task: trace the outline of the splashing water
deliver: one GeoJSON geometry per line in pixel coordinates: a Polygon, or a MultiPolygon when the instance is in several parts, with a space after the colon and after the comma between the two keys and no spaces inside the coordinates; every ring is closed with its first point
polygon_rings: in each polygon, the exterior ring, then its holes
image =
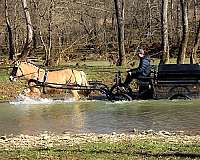
{"type": "Polygon", "coordinates": [[[66,103],[75,102],[75,99],[73,98],[69,98],[62,100],[57,100],[46,98],[33,98],[26,96],[22,95],[24,94],[19,94],[17,98],[16,99],[16,100],[10,102],[10,104],[18,105],[21,104],[53,104],[62,103],[66,103]]]}

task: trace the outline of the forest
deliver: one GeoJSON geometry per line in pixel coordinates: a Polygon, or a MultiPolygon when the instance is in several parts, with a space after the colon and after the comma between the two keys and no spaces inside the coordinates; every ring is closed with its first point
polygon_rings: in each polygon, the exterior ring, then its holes
{"type": "Polygon", "coordinates": [[[13,60],[17,58],[22,58],[33,57],[44,62],[45,65],[55,65],[64,64],[70,61],[77,60],[81,61],[92,60],[110,60],[113,64],[120,65],[130,63],[135,57],[135,52],[138,48],[142,48],[149,53],[151,57],[159,58],[161,63],[169,63],[169,58],[177,58],[176,63],[185,63],[185,57],[190,58],[190,63],[199,63],[198,59],[200,54],[200,1],[198,0],[104,0],[12,0],[1,0],[0,7],[0,53],[1,63],[7,60],[4,59],[13,60]]]}

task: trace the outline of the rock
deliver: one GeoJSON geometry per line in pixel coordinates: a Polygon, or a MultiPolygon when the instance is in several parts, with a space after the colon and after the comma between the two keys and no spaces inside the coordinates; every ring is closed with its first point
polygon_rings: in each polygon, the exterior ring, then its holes
{"type": "Polygon", "coordinates": [[[134,130],[130,131],[135,134],[138,134],[140,132],[135,128],[132,129],[134,130]]]}
{"type": "Polygon", "coordinates": [[[158,131],[159,135],[166,136],[170,136],[172,134],[170,132],[166,131],[159,131],[159,133],[158,131]]]}
{"type": "Polygon", "coordinates": [[[0,139],[5,140],[6,140],[6,136],[1,136],[0,139]]]}
{"type": "Polygon", "coordinates": [[[116,135],[116,132],[112,132],[112,135],[116,135]]]}

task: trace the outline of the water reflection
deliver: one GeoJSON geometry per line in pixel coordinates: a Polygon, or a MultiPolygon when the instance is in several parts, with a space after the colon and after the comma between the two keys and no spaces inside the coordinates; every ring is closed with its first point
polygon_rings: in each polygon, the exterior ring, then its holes
{"type": "Polygon", "coordinates": [[[45,131],[49,131],[57,133],[70,132],[96,132],[100,133],[123,132],[130,132],[135,128],[141,130],[153,129],[154,130],[165,130],[172,131],[181,130],[196,133],[198,133],[200,129],[199,117],[200,113],[200,106],[199,108],[200,101],[197,100],[193,101],[173,101],[162,100],[158,101],[142,101],[122,102],[110,103],[112,102],[98,101],[74,102],[68,102],[44,104],[40,103],[41,104],[0,104],[0,135],[7,134],[36,134],[45,131]]]}
{"type": "Polygon", "coordinates": [[[16,112],[20,111],[20,113],[17,118],[16,116],[17,123],[21,133],[31,134],[34,133],[38,133],[42,131],[51,131],[59,133],[63,132],[65,128],[69,128],[68,132],[69,131],[78,131],[84,128],[84,117],[85,119],[84,113],[80,111],[80,106],[79,102],[74,104],[68,104],[65,106],[64,104],[50,105],[35,105],[26,107],[20,106],[16,108],[16,112]]]}

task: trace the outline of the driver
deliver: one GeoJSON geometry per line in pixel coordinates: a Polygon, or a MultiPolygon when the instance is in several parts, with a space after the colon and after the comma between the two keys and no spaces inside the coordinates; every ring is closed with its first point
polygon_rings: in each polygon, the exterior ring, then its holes
{"type": "Polygon", "coordinates": [[[129,86],[133,79],[139,79],[137,78],[142,76],[145,77],[149,75],[150,73],[150,60],[149,56],[145,53],[143,49],[138,49],[137,54],[140,60],[139,65],[137,68],[132,69],[128,70],[128,73],[125,80],[124,84],[127,88],[129,86]]]}

